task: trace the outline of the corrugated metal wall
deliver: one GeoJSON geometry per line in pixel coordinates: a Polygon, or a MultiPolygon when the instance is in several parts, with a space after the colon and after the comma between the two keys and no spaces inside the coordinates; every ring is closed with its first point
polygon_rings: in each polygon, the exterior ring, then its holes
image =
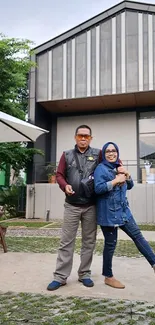
{"type": "Polygon", "coordinates": [[[42,101],[71,98],[93,96],[129,92],[134,92],[155,89],[155,15],[127,10],[93,28],[60,45],[37,56],[37,101],[42,101]]]}

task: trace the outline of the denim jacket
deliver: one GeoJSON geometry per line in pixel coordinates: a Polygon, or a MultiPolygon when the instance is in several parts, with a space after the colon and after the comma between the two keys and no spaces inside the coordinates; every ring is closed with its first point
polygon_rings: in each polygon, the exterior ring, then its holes
{"type": "Polygon", "coordinates": [[[118,226],[123,225],[132,216],[126,196],[126,191],[131,189],[134,185],[133,181],[132,179],[128,180],[122,185],[117,185],[113,187],[111,182],[116,176],[116,170],[113,169],[101,163],[97,167],[94,173],[94,183],[95,191],[97,195],[97,224],[104,226],[118,226]]]}

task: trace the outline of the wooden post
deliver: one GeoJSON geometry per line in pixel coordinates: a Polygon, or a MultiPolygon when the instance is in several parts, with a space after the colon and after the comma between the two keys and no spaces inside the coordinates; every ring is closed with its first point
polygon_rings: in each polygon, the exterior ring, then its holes
{"type": "Polygon", "coordinates": [[[6,229],[8,228],[1,226],[0,227],[0,242],[3,248],[5,254],[7,251],[7,246],[5,240],[6,229]]]}

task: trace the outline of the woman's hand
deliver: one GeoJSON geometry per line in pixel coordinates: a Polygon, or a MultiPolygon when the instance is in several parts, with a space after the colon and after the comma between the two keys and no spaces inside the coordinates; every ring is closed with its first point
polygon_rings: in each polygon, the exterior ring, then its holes
{"type": "Polygon", "coordinates": [[[126,180],[130,179],[130,175],[127,169],[124,168],[124,166],[121,166],[117,168],[118,173],[120,173],[125,174],[126,178],[126,180]]]}
{"type": "Polygon", "coordinates": [[[125,173],[121,174],[118,174],[116,177],[118,183],[120,184],[125,183],[126,179],[126,177],[125,173]]]}
{"type": "Polygon", "coordinates": [[[115,186],[119,184],[124,184],[126,180],[126,177],[124,173],[116,175],[116,177],[113,181],[112,179],[112,185],[115,186]]]}

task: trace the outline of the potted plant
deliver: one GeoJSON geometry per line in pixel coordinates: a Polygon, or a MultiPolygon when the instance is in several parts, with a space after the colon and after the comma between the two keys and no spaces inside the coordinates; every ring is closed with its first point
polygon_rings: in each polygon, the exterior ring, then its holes
{"type": "Polygon", "coordinates": [[[46,168],[47,173],[48,177],[48,182],[53,184],[56,183],[56,165],[51,163],[47,165],[46,168]]]}

